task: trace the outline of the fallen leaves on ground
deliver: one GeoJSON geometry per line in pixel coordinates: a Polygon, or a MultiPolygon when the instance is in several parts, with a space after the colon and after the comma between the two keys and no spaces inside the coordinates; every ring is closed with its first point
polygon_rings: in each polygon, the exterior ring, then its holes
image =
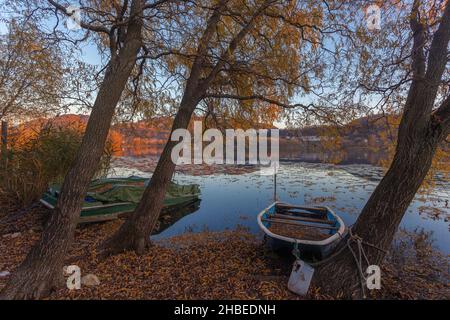
{"type": "MultiPolygon", "coordinates": [[[[80,290],[70,291],[64,288],[52,293],[49,299],[301,299],[287,290],[287,283],[291,265],[266,248],[260,240],[243,228],[220,232],[188,233],[156,242],[141,257],[130,251],[101,260],[97,256],[96,247],[119,227],[123,221],[117,220],[107,223],[86,225],[77,229],[74,242],[66,258],[66,265],[73,264],[80,266],[83,275],[94,274],[100,279],[100,285],[95,287],[84,287],[80,290]]],[[[374,298],[424,299],[449,298],[447,286],[433,277],[435,281],[425,280],[424,275],[410,276],[419,270],[409,259],[406,265],[390,262],[383,267],[382,282],[383,289],[374,298]]],[[[24,258],[31,247],[37,240],[42,229],[43,217],[49,212],[41,207],[16,220],[13,225],[0,223],[0,271],[12,271],[24,258]],[[10,232],[19,233],[12,237],[10,232]]],[[[320,290],[311,290],[310,299],[319,299],[332,298],[319,295],[320,290]]],[[[0,278],[0,290],[6,283],[8,277],[0,278]]],[[[428,272],[426,267],[419,272],[428,272]]]]}

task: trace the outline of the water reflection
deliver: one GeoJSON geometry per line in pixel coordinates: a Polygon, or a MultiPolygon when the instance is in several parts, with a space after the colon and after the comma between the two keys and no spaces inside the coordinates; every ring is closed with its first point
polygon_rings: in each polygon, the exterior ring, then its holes
{"type": "Polygon", "coordinates": [[[156,234],[163,232],[171,226],[173,225],[179,220],[190,214],[197,212],[200,208],[201,200],[196,200],[191,203],[185,205],[181,207],[177,206],[167,208],[163,210],[161,214],[158,222],[153,232],[156,234]]]}

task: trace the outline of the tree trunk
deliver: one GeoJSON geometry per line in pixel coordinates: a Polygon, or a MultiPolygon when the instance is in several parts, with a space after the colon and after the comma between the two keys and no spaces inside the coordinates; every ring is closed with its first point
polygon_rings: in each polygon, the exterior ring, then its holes
{"type": "Polygon", "coordinates": [[[8,149],[7,151],[8,135],[8,122],[4,121],[1,121],[1,152],[0,150],[1,156],[1,166],[0,168],[5,169],[7,168],[8,154],[7,156],[8,149]]]}
{"type": "MultiPolygon", "coordinates": [[[[171,141],[171,137],[169,137],[150,181],[149,185],[144,192],[142,199],[146,200],[140,202],[133,215],[128,218],[118,231],[101,245],[102,253],[105,255],[116,254],[128,250],[133,250],[140,254],[144,252],[149,242],[149,235],[154,228],[162,209],[167,187],[170,182],[176,166],[173,162],[171,156],[172,150],[177,143],[176,141],[171,141]]],[[[171,132],[180,129],[187,129],[193,112],[197,103],[192,102],[193,98],[186,98],[181,104],[178,112],[174,120],[171,132]]]]}
{"type": "MultiPolygon", "coordinates": [[[[439,133],[425,132],[419,140],[409,140],[408,144],[399,145],[390,168],[373,193],[366,204],[352,229],[352,234],[360,237],[366,242],[387,251],[402,219],[431,166],[432,160],[441,137],[439,133]]],[[[349,249],[345,249],[341,254],[322,266],[316,271],[313,285],[321,289],[321,291],[336,297],[355,298],[362,298],[360,274],[354,258],[349,249]]],[[[370,246],[364,245],[363,247],[369,259],[370,265],[380,265],[386,253],[370,246]]],[[[362,268],[364,275],[368,265],[364,264],[362,268]]],[[[346,245],[346,238],[339,247],[346,245]]],[[[357,252],[356,245],[352,248],[357,252]]]]}
{"type": "MultiPolygon", "coordinates": [[[[443,73],[447,64],[448,48],[450,37],[450,2],[447,3],[438,28],[433,35],[427,61],[424,49],[426,45],[426,28],[420,18],[420,0],[415,0],[413,6],[410,18],[411,28],[413,32],[412,63],[411,67],[413,78],[406,101],[398,135],[396,152],[392,163],[388,171],[369,199],[352,230],[352,234],[361,238],[364,242],[377,246],[375,248],[367,244],[363,246],[371,265],[380,265],[391,243],[403,217],[429,170],[437,148],[449,133],[450,125],[450,96],[433,112],[437,94],[443,73]]],[[[366,284],[363,280],[352,253],[347,247],[333,259],[319,267],[315,275],[313,285],[320,288],[323,292],[336,296],[348,298],[361,297],[361,291],[365,289],[366,284]]],[[[362,265],[361,271],[365,277],[366,265],[362,265]]],[[[338,250],[347,244],[345,240],[338,246],[338,250]]]]}
{"type": "MultiPolygon", "coordinates": [[[[103,255],[109,255],[114,254],[128,250],[133,250],[139,254],[143,253],[149,242],[149,237],[159,217],[163,204],[167,187],[175,170],[175,165],[172,160],[171,155],[173,149],[177,142],[171,141],[171,137],[169,137],[150,181],[149,185],[144,192],[142,199],[134,212],[114,235],[101,244],[100,248],[103,255]]],[[[192,115],[197,105],[206,91],[209,84],[214,77],[212,73],[204,79],[201,79],[202,68],[209,45],[209,41],[213,36],[217,25],[220,20],[220,16],[228,1],[222,0],[218,3],[213,13],[208,20],[207,26],[200,39],[197,49],[197,55],[191,68],[191,72],[186,85],[179,109],[173,123],[171,133],[178,129],[187,129],[192,115]]],[[[229,48],[226,53],[228,54],[236,48],[229,48]]],[[[218,63],[222,63],[223,59],[218,63]]]]}
{"type": "MultiPolygon", "coordinates": [[[[85,194],[103,152],[115,108],[119,100],[134,66],[141,44],[142,17],[137,17],[129,24],[127,37],[123,47],[117,55],[113,53],[102,84],[99,91],[89,119],[82,143],[72,166],[65,178],[56,207],[38,242],[31,250],[23,262],[14,273],[11,279],[0,295],[0,299],[20,299],[39,298],[45,296],[54,288],[60,285],[63,278],[63,266],[65,254],[69,249],[73,239],[76,226],[85,194]]],[[[141,12],[142,0],[133,1],[133,12],[141,12]]]]}
{"type": "MultiPolygon", "coordinates": [[[[133,214],[122,226],[116,234],[105,242],[101,247],[105,255],[112,254],[131,249],[140,254],[144,251],[148,243],[150,235],[157,221],[162,208],[166,189],[175,169],[175,165],[171,158],[171,152],[176,143],[169,139],[158,162],[158,163],[149,185],[146,189],[138,206],[133,214]]],[[[211,83],[219,73],[228,59],[235,51],[238,45],[245,37],[253,26],[257,17],[270,5],[272,1],[267,0],[260,5],[249,20],[231,40],[226,50],[222,52],[220,58],[206,77],[202,77],[203,65],[206,58],[210,43],[221,15],[228,1],[221,0],[208,20],[206,28],[201,37],[197,49],[197,55],[191,68],[191,73],[187,82],[184,94],[172,128],[172,132],[177,129],[186,129],[197,105],[205,95],[211,83]]]]}

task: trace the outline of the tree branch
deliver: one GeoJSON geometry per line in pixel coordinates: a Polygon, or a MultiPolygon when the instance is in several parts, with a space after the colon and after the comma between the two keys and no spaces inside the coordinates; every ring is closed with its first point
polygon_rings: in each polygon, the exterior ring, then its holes
{"type": "Polygon", "coordinates": [[[218,62],[213,68],[210,73],[205,79],[202,83],[201,86],[200,92],[205,91],[211,82],[217,75],[223,67],[228,58],[233,54],[237,47],[239,43],[247,34],[250,30],[254,24],[256,18],[261,15],[261,13],[265,11],[275,0],[266,0],[256,11],[235,37],[231,41],[228,47],[222,54],[218,62]]]}
{"type": "Polygon", "coordinates": [[[424,48],[426,42],[425,33],[425,28],[424,24],[420,20],[420,0],[415,0],[413,6],[411,14],[410,23],[411,29],[413,33],[412,64],[414,81],[424,78],[426,67],[425,61],[426,63],[424,48]]]}
{"type": "Polygon", "coordinates": [[[298,103],[299,104],[287,104],[267,97],[262,95],[256,95],[244,96],[229,94],[222,94],[211,93],[203,95],[205,98],[228,99],[243,101],[248,100],[257,100],[271,104],[273,104],[283,108],[288,109],[301,108],[307,111],[311,111],[311,107],[312,108],[316,107],[312,103],[307,105],[298,103]]]}
{"type": "Polygon", "coordinates": [[[432,41],[428,58],[428,66],[426,74],[426,78],[431,85],[435,87],[435,91],[437,91],[443,72],[444,72],[447,61],[448,50],[447,50],[450,38],[450,1],[447,1],[439,26],[434,35],[432,41]]]}
{"type": "Polygon", "coordinates": [[[223,10],[226,6],[228,0],[221,0],[215,8],[214,12],[208,20],[206,28],[202,36],[199,41],[199,44],[197,50],[197,55],[194,61],[192,66],[191,71],[188,82],[186,86],[186,92],[190,92],[198,86],[198,82],[200,77],[201,71],[209,45],[210,40],[213,35],[217,25],[219,23],[221,14],[223,10]]]}
{"type": "Polygon", "coordinates": [[[432,118],[434,122],[442,125],[445,135],[446,137],[450,132],[450,95],[448,95],[446,99],[445,99],[437,110],[432,114],[432,118]]]}
{"type": "MultiPolygon", "coordinates": [[[[103,26],[89,24],[84,22],[80,21],[80,26],[85,29],[96,32],[100,32],[105,33],[109,35],[111,31],[107,28],[103,26]]],[[[73,12],[68,12],[67,8],[53,0],[48,0],[48,2],[52,5],[59,11],[66,15],[66,16],[71,17],[73,14],[73,12]]]]}

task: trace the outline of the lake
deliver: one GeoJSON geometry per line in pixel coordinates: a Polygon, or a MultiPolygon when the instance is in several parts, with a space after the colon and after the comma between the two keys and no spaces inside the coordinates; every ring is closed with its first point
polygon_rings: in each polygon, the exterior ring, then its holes
{"type": "MultiPolygon", "coordinates": [[[[185,216],[167,229],[152,237],[159,239],[176,235],[186,232],[213,231],[218,231],[244,226],[257,235],[261,234],[256,221],[256,215],[273,201],[274,190],[273,176],[263,176],[257,171],[236,175],[224,174],[202,175],[191,175],[178,173],[174,174],[174,181],[183,184],[198,184],[201,189],[201,203],[197,210],[185,216]]],[[[277,196],[280,201],[297,204],[327,205],[343,218],[347,227],[355,222],[360,211],[383,175],[383,169],[374,166],[357,164],[347,165],[337,165],[310,163],[282,162],[277,177],[277,196]]],[[[424,195],[418,194],[402,220],[401,227],[407,230],[423,229],[424,231],[433,233],[436,248],[446,255],[450,254],[450,235],[449,230],[450,208],[450,183],[442,178],[433,190],[424,195]]],[[[138,167],[134,168],[129,161],[127,167],[114,167],[114,176],[123,176],[136,175],[150,177],[150,173],[142,171],[142,158],[138,167]]]]}

